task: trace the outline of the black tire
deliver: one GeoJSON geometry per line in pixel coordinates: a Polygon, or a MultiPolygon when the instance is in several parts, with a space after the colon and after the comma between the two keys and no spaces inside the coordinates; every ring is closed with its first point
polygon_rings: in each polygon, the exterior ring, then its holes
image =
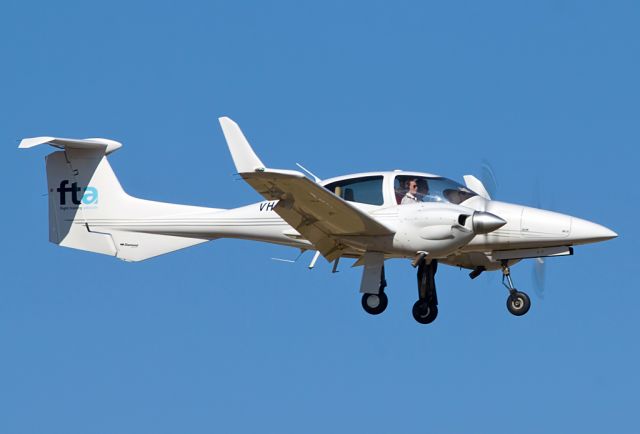
{"type": "Polygon", "coordinates": [[[424,324],[429,324],[433,322],[436,318],[438,314],[438,309],[437,305],[431,305],[425,300],[418,300],[414,305],[412,311],[414,319],[419,323],[424,324]]]}
{"type": "Polygon", "coordinates": [[[526,314],[529,310],[531,306],[531,302],[529,297],[526,293],[517,291],[509,295],[507,302],[507,307],[510,313],[516,316],[521,316],[526,314]]]}
{"type": "Polygon", "coordinates": [[[372,315],[376,315],[380,314],[386,310],[388,303],[388,298],[386,294],[382,291],[377,294],[369,294],[365,293],[362,297],[362,306],[364,310],[368,313],[372,315]]]}

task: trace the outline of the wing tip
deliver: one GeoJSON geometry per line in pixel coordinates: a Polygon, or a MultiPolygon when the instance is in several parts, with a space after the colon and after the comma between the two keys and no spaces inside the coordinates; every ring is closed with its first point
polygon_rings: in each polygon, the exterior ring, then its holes
{"type": "Polygon", "coordinates": [[[229,125],[229,126],[233,125],[237,126],[238,124],[229,117],[227,116],[222,116],[218,118],[218,120],[221,126],[229,125]]]}
{"type": "Polygon", "coordinates": [[[52,140],[54,140],[54,137],[41,136],[43,137],[24,138],[20,142],[18,149],[25,149],[34,147],[40,145],[49,143],[52,140]]]}
{"type": "Polygon", "coordinates": [[[258,171],[265,171],[265,166],[255,153],[238,124],[228,117],[224,116],[219,118],[219,121],[230,152],[238,173],[242,173],[258,171]]]}

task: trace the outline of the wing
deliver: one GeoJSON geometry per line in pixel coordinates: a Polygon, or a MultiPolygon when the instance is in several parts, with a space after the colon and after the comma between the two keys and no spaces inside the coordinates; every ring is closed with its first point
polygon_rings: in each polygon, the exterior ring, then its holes
{"type": "Polygon", "coordinates": [[[314,244],[315,248],[329,261],[341,256],[346,246],[357,246],[363,250],[367,250],[367,243],[371,238],[388,237],[394,235],[391,230],[369,215],[296,171],[267,169],[254,152],[237,124],[224,116],[220,122],[237,170],[242,178],[267,200],[279,200],[278,204],[274,207],[274,211],[305,238],[314,244]]]}

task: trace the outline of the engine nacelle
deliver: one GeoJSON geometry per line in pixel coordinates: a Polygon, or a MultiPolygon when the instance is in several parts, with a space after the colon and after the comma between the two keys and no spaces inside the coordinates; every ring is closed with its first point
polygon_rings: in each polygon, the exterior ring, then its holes
{"type": "Polygon", "coordinates": [[[448,255],[468,243],[474,236],[472,217],[475,211],[462,206],[445,203],[430,203],[426,202],[413,205],[403,205],[399,207],[399,222],[393,242],[394,248],[404,250],[408,255],[412,255],[419,251],[426,251],[431,256],[439,257],[448,255]]]}

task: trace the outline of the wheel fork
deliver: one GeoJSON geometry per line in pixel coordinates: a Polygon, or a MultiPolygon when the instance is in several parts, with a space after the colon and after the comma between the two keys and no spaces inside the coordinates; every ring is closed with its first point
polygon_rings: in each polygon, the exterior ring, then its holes
{"type": "Polygon", "coordinates": [[[503,277],[502,275],[502,283],[508,290],[510,294],[514,294],[517,291],[514,285],[511,277],[510,268],[508,265],[508,260],[502,260],[501,263],[503,277]]]}

